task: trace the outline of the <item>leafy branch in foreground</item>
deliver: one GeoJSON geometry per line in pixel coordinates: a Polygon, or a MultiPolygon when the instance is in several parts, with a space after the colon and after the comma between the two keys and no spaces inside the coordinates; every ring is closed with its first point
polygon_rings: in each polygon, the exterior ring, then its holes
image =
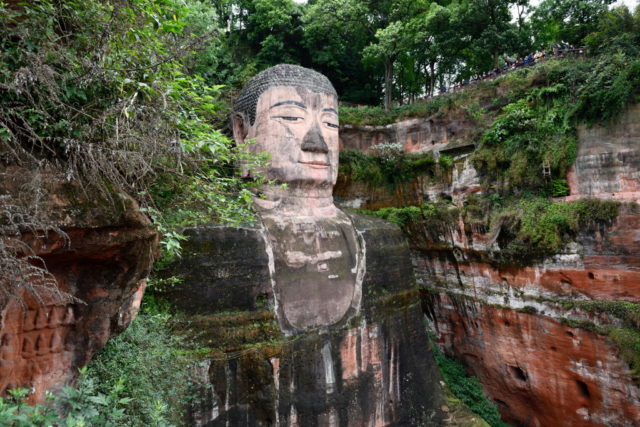
{"type": "MultiPolygon", "coordinates": [[[[144,204],[151,201],[151,187],[162,181],[178,180],[180,185],[190,182],[206,186],[215,194],[229,194],[242,190],[242,182],[233,176],[233,165],[240,155],[229,139],[211,124],[222,109],[219,86],[210,86],[197,76],[189,75],[184,64],[201,42],[212,34],[194,34],[186,23],[190,12],[189,3],[175,0],[85,1],[60,2],[42,0],[22,4],[17,11],[0,1],[0,151],[4,160],[10,163],[57,165],[66,171],[68,179],[76,180],[88,189],[97,190],[109,201],[116,192],[125,192],[139,198],[144,204]]],[[[216,208],[224,211],[233,198],[221,196],[216,208]]]]}
{"type": "MultiPolygon", "coordinates": [[[[67,1],[41,0],[10,5],[0,0],[0,160],[6,165],[19,165],[37,173],[50,169],[64,172],[66,179],[80,184],[87,198],[103,200],[104,210],[118,209],[119,193],[127,193],[153,211],[168,244],[176,244],[176,228],[192,221],[242,222],[251,218],[251,199],[246,185],[235,173],[235,164],[252,161],[212,124],[219,123],[224,110],[219,86],[206,84],[203,79],[190,73],[187,67],[191,57],[215,32],[188,25],[194,2],[181,0],[67,1]]],[[[15,276],[25,287],[32,278],[53,287],[54,281],[44,267],[35,267],[26,249],[3,244],[0,259],[2,265],[13,264],[15,276]]],[[[36,215],[34,229],[45,229],[36,215]]],[[[14,233],[11,238],[20,240],[20,236],[14,233]]]]}

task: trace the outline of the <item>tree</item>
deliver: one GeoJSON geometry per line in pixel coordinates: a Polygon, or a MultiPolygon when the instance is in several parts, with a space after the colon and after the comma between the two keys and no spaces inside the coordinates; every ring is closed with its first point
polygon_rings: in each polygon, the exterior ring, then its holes
{"type": "Polygon", "coordinates": [[[304,45],[308,49],[310,60],[309,66],[317,69],[327,75],[336,88],[342,100],[357,103],[377,103],[379,98],[380,86],[376,75],[369,72],[362,60],[362,51],[373,39],[375,31],[364,18],[368,10],[365,2],[358,0],[321,0],[309,3],[303,18],[304,32],[304,45]]]}
{"type": "Polygon", "coordinates": [[[213,2],[218,17],[213,17],[219,24],[226,52],[218,51],[226,57],[225,61],[237,77],[234,83],[240,87],[249,77],[261,70],[282,62],[298,64],[302,64],[308,61],[303,41],[302,19],[304,7],[291,0],[217,0],[213,2]]]}
{"type": "Polygon", "coordinates": [[[365,60],[367,58],[381,61],[384,67],[384,106],[385,110],[390,110],[392,101],[393,82],[394,72],[394,64],[398,57],[406,48],[407,38],[405,28],[402,22],[398,21],[394,21],[384,28],[378,30],[375,36],[378,43],[373,43],[366,47],[363,53],[365,60]]]}
{"type": "Polygon", "coordinates": [[[584,38],[590,33],[596,30],[600,17],[607,12],[608,6],[615,0],[543,0],[535,10],[531,18],[537,45],[547,47],[553,43],[564,42],[577,47],[582,44],[584,38]]]}
{"type": "Polygon", "coordinates": [[[516,0],[461,0],[455,9],[457,26],[464,40],[468,43],[463,53],[465,57],[466,68],[462,75],[468,76],[486,71],[499,65],[499,55],[513,50],[513,41],[517,39],[517,27],[511,21],[510,7],[515,4],[516,0]]]}

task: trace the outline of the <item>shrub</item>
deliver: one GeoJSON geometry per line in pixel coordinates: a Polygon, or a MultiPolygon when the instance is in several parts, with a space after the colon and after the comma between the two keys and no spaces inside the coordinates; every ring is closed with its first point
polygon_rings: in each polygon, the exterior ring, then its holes
{"type": "Polygon", "coordinates": [[[421,222],[427,230],[433,230],[435,236],[444,230],[453,223],[458,213],[457,209],[453,208],[449,205],[438,203],[425,203],[420,206],[408,206],[401,208],[387,207],[375,211],[367,210],[360,210],[361,213],[381,218],[389,221],[407,230],[408,227],[413,223],[421,222]]]}
{"type": "Polygon", "coordinates": [[[118,399],[129,399],[123,409],[124,419],[128,425],[150,425],[167,424],[179,422],[190,399],[189,365],[191,360],[181,351],[189,346],[183,338],[172,331],[168,314],[157,314],[141,313],[121,335],[109,341],[105,347],[95,356],[88,368],[85,381],[89,383],[91,392],[109,396],[116,392],[118,399]]]}
{"type": "Polygon", "coordinates": [[[436,345],[432,343],[432,351],[439,369],[445,381],[454,395],[467,405],[472,411],[481,417],[492,426],[503,427],[508,427],[508,424],[504,423],[496,406],[486,396],[478,379],[474,377],[469,377],[463,365],[453,359],[443,355],[436,345]]]}
{"type": "Polygon", "coordinates": [[[556,254],[568,241],[571,237],[576,235],[579,231],[591,229],[598,224],[606,224],[617,218],[620,202],[597,199],[583,199],[573,202],[562,202],[554,203],[544,198],[523,198],[501,210],[500,214],[494,215],[495,219],[500,221],[507,236],[511,236],[510,240],[506,241],[507,245],[502,252],[502,256],[506,259],[516,258],[521,261],[531,257],[530,261],[538,257],[556,254]]]}
{"type": "Polygon", "coordinates": [[[418,176],[422,175],[433,174],[435,162],[431,152],[418,154],[414,153],[404,153],[401,144],[391,143],[393,144],[380,144],[374,147],[376,155],[369,155],[356,150],[345,150],[340,153],[339,168],[339,174],[354,181],[365,182],[371,187],[380,187],[384,186],[393,189],[402,184],[410,182],[418,176]]]}
{"type": "MultiPolygon", "coordinates": [[[[65,180],[77,182],[93,200],[102,200],[105,209],[122,209],[118,193],[126,192],[144,205],[158,208],[155,218],[165,236],[164,245],[176,247],[179,242],[175,229],[186,223],[199,221],[244,222],[252,218],[248,186],[233,173],[236,162],[253,163],[253,158],[243,154],[213,124],[222,109],[219,86],[205,84],[202,78],[189,74],[186,65],[206,34],[194,33],[198,26],[186,26],[192,17],[194,4],[180,0],[64,1],[43,0],[34,2],[0,2],[0,151],[3,163],[21,165],[36,171],[64,171],[65,180]]],[[[29,260],[0,244],[0,265],[12,265],[12,271],[23,270],[13,281],[29,275],[29,260]]],[[[30,267],[39,276],[37,280],[51,289],[52,277],[39,265],[30,267]]],[[[51,230],[37,218],[28,228],[42,234],[51,230]]],[[[41,211],[33,198],[22,206],[23,210],[41,211]]],[[[5,284],[7,275],[0,275],[0,286],[5,284]]],[[[201,13],[205,3],[198,3],[197,12],[201,13]]],[[[24,281],[19,286],[29,288],[24,281]]]]}
{"type": "Polygon", "coordinates": [[[561,197],[568,196],[570,192],[570,188],[569,187],[566,179],[552,179],[550,183],[551,189],[551,193],[552,197],[561,197]]]}
{"type": "Polygon", "coordinates": [[[0,418],[2,425],[19,427],[38,426],[48,426],[60,421],[58,414],[46,405],[36,405],[32,406],[27,404],[26,400],[28,393],[28,389],[14,389],[8,391],[9,397],[6,398],[0,397],[0,418]]]}

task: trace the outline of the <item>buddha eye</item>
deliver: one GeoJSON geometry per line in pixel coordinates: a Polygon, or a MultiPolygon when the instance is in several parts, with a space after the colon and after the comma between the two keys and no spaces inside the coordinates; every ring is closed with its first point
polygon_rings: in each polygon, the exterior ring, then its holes
{"type": "Polygon", "coordinates": [[[275,117],[286,121],[293,122],[302,121],[303,119],[302,117],[290,116],[277,116],[275,117]]]}

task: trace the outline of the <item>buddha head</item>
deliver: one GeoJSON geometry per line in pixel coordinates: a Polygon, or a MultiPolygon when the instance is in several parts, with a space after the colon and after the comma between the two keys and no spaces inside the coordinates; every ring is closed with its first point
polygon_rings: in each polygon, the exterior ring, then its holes
{"type": "MultiPolygon", "coordinates": [[[[337,178],[338,162],[338,108],[336,91],[325,76],[313,70],[294,65],[281,64],[263,71],[247,82],[235,103],[232,119],[235,141],[240,144],[250,140],[255,140],[247,149],[253,153],[265,153],[269,154],[268,165],[262,172],[265,178],[287,186],[291,191],[299,190],[311,192],[318,191],[330,194],[337,178]]],[[[251,171],[244,170],[243,175],[249,175],[251,171]]]]}

